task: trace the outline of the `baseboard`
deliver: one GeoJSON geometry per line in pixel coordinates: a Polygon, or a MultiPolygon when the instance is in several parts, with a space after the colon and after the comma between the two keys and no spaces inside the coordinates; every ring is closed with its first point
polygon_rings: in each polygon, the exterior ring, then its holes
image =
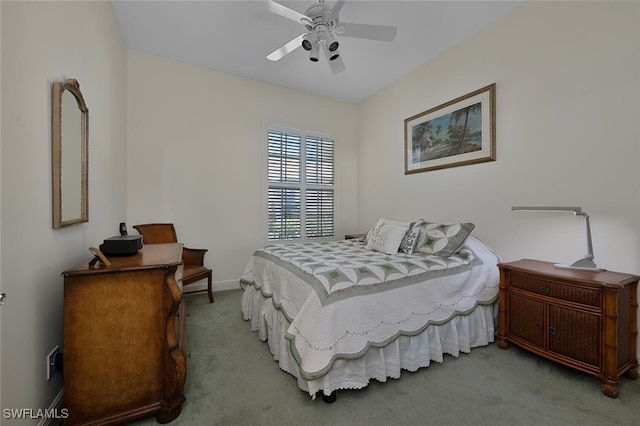
{"type": "MultiPolygon", "coordinates": [[[[212,283],[213,292],[215,292],[240,289],[239,281],[239,280],[220,281],[212,283]]],[[[206,290],[207,286],[206,281],[202,280],[204,281],[192,284],[191,283],[185,291],[206,290]]]]}
{"type": "Polygon", "coordinates": [[[218,282],[214,284],[214,291],[219,291],[236,290],[241,288],[239,282],[241,281],[238,279],[239,280],[234,280],[218,282]]]}
{"type": "Polygon", "coordinates": [[[64,414],[62,410],[63,406],[63,393],[64,389],[61,389],[50,405],[48,411],[46,412],[56,414],[50,418],[46,418],[50,416],[42,417],[38,423],[38,426],[48,426],[53,424],[58,425],[64,414]]]}

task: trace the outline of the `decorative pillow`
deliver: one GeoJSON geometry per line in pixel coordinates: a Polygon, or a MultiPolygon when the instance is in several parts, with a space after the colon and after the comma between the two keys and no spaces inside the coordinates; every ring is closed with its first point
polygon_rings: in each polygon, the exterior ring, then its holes
{"type": "Polygon", "coordinates": [[[369,229],[362,239],[363,242],[368,243],[368,242],[370,239],[374,229],[375,225],[369,229]]]}
{"type": "MultiPolygon", "coordinates": [[[[372,235],[373,231],[375,227],[379,221],[377,222],[368,230],[362,238],[362,240],[364,243],[368,243],[372,235]]],[[[411,228],[415,222],[411,222],[409,225],[409,228],[411,228]]]]}
{"type": "Polygon", "coordinates": [[[462,246],[466,239],[475,227],[475,224],[471,223],[442,224],[427,222],[421,219],[413,227],[421,229],[417,243],[417,251],[422,253],[448,257],[457,252],[462,246]]]}
{"type": "Polygon", "coordinates": [[[388,221],[382,218],[381,217],[372,230],[365,248],[367,249],[392,255],[396,254],[404,236],[409,227],[409,223],[404,222],[388,221]]]}
{"type": "Polygon", "coordinates": [[[420,231],[420,227],[414,227],[407,230],[402,240],[398,251],[408,254],[413,254],[415,251],[420,231]]]}

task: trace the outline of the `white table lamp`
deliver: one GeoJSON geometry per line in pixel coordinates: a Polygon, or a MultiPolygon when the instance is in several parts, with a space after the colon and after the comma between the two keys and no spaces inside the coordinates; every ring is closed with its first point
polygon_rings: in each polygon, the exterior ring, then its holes
{"type": "Polygon", "coordinates": [[[586,256],[570,265],[559,264],[555,264],[556,267],[566,269],[573,269],[591,271],[600,271],[601,269],[597,267],[594,261],[589,217],[587,213],[583,211],[581,207],[554,207],[526,206],[516,206],[511,208],[512,211],[567,211],[572,213],[577,216],[582,216],[585,218],[587,239],[587,248],[588,252],[586,256]]]}

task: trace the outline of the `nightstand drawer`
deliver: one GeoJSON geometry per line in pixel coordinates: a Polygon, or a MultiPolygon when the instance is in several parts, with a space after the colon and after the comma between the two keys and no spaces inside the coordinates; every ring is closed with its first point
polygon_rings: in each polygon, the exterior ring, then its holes
{"type": "Polygon", "coordinates": [[[597,307],[601,307],[601,290],[597,288],[560,283],[549,280],[542,280],[527,276],[516,274],[511,274],[510,281],[510,286],[530,292],[563,300],[587,305],[597,307]]]}

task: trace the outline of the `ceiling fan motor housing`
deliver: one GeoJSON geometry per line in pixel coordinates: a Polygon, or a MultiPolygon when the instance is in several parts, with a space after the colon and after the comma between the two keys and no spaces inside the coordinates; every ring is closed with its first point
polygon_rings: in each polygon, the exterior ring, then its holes
{"type": "MultiPolygon", "coordinates": [[[[330,10],[326,10],[324,5],[321,3],[308,8],[305,14],[308,19],[303,21],[306,27],[311,33],[315,33],[317,41],[325,44],[330,52],[336,52],[339,46],[339,42],[334,38],[332,34],[336,26],[336,20],[333,19],[333,14],[330,10]]],[[[306,51],[311,51],[313,42],[308,39],[310,38],[306,37],[302,42],[302,46],[306,51]]],[[[336,59],[339,55],[337,52],[335,55],[331,55],[330,60],[336,59]]]]}

